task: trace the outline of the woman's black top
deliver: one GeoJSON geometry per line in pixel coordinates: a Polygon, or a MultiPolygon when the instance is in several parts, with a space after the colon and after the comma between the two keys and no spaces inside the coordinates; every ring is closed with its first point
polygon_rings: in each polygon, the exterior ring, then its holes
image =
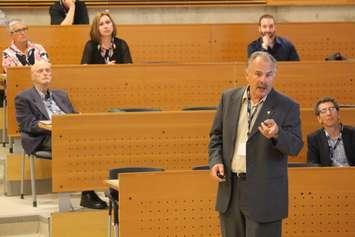
{"type": "Polygon", "coordinates": [[[112,48],[105,51],[107,52],[103,55],[101,51],[100,46],[97,42],[90,40],[86,43],[83,53],[81,61],[81,64],[106,64],[110,61],[115,61],[116,64],[121,64],[132,63],[132,59],[130,53],[130,51],[128,45],[123,39],[118,38],[114,37],[113,40],[112,48]]]}

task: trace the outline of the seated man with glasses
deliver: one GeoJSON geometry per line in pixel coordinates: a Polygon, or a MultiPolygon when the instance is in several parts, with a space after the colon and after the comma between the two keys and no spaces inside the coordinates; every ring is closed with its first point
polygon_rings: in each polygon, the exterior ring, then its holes
{"type": "Polygon", "coordinates": [[[308,135],[307,139],[308,143],[308,149],[307,156],[308,162],[321,165],[322,166],[335,166],[339,167],[350,166],[355,166],[355,128],[341,124],[339,106],[335,99],[330,97],[324,97],[317,101],[314,110],[316,116],[322,128],[308,135]]]}
{"type": "Polygon", "coordinates": [[[10,34],[12,41],[11,45],[3,51],[2,60],[2,66],[5,73],[7,72],[7,68],[17,66],[33,65],[37,60],[41,60],[48,61],[48,55],[46,51],[42,45],[33,43],[29,40],[27,34],[28,26],[18,19],[10,20],[8,24],[8,30],[10,34]]]}

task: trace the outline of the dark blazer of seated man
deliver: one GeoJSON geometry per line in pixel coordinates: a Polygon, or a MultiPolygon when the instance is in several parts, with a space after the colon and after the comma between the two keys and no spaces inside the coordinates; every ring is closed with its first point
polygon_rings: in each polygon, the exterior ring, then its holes
{"type": "Polygon", "coordinates": [[[322,128],[308,135],[307,139],[308,143],[308,149],[307,156],[308,162],[321,165],[322,166],[335,166],[339,167],[350,166],[355,166],[355,128],[341,124],[339,106],[335,99],[330,97],[324,97],[317,101],[314,110],[316,116],[322,128]]]}
{"type": "MultiPolygon", "coordinates": [[[[50,89],[50,84],[52,79],[51,68],[51,64],[45,61],[37,61],[31,68],[31,74],[33,87],[20,93],[15,97],[16,119],[22,134],[22,145],[26,154],[31,154],[37,150],[51,150],[51,134],[50,130],[40,127],[40,120],[51,120],[53,115],[61,115],[71,113],[76,113],[65,91],[50,89]]],[[[89,208],[102,209],[107,207],[106,203],[99,198],[94,191],[84,191],[82,194],[81,205],[89,208]]]]}
{"type": "Polygon", "coordinates": [[[44,120],[51,120],[52,116],[71,113],[75,113],[74,109],[65,91],[48,89],[51,81],[51,71],[50,64],[41,60],[40,62],[31,67],[33,87],[20,93],[15,97],[16,119],[22,134],[22,145],[26,154],[31,154],[37,150],[51,150],[51,132],[47,129],[39,127],[39,121],[44,120]]]}

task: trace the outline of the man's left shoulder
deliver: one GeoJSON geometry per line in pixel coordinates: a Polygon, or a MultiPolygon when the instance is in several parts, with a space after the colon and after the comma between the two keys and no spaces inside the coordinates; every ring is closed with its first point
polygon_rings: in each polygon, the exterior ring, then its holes
{"type": "Polygon", "coordinates": [[[86,7],[86,3],[83,1],[77,1],[76,4],[76,6],[81,7],[86,7]]]}
{"type": "Polygon", "coordinates": [[[60,5],[59,1],[57,1],[53,3],[50,7],[50,12],[55,11],[61,11],[62,9],[61,5],[60,5]]]}
{"type": "Polygon", "coordinates": [[[281,92],[274,90],[272,91],[272,95],[279,104],[283,104],[296,105],[298,106],[298,103],[290,97],[286,95],[281,92]]]}
{"type": "Polygon", "coordinates": [[[343,131],[346,132],[347,132],[351,134],[355,135],[355,127],[348,125],[343,125],[343,131]]]}
{"type": "Polygon", "coordinates": [[[32,88],[28,88],[24,90],[17,93],[16,96],[17,97],[33,97],[37,93],[33,87],[32,88]]]}
{"type": "Polygon", "coordinates": [[[56,95],[59,96],[65,96],[66,97],[67,96],[67,92],[63,90],[57,89],[52,89],[51,92],[56,95]]]}
{"type": "Polygon", "coordinates": [[[277,40],[280,44],[287,45],[293,45],[293,44],[290,40],[286,38],[281,36],[277,36],[277,40]]]}
{"type": "Polygon", "coordinates": [[[254,40],[249,43],[248,46],[252,46],[261,45],[261,40],[260,39],[262,38],[258,38],[254,40]]]}

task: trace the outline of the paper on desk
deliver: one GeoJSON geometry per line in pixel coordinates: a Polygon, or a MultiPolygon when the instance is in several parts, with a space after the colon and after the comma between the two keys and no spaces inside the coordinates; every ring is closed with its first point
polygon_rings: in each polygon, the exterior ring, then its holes
{"type": "Polygon", "coordinates": [[[51,125],[52,123],[52,121],[50,120],[40,120],[39,122],[42,124],[47,125],[51,125]]]}

